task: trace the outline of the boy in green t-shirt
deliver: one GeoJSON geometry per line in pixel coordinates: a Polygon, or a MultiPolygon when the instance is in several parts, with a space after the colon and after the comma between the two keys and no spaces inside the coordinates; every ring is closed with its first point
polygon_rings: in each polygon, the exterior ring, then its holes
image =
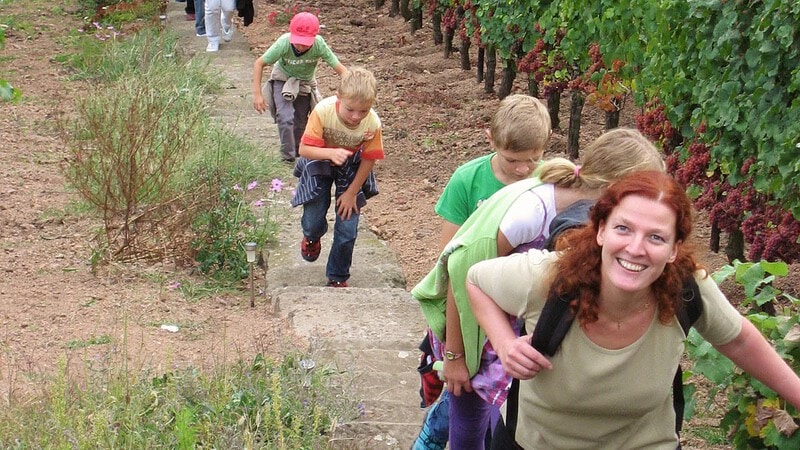
{"type": "Polygon", "coordinates": [[[316,77],[316,68],[320,59],[324,60],[341,78],[347,70],[341,63],[322,37],[318,35],[320,26],[317,16],[307,12],[302,12],[295,15],[290,22],[290,32],[280,36],[254,64],[253,89],[253,106],[260,114],[269,109],[278,126],[281,156],[285,161],[293,162],[298,155],[300,141],[306,126],[310,112],[319,99],[316,77]],[[262,90],[262,71],[267,64],[273,66],[265,91],[271,95],[265,100],[262,90]]]}
{"type": "MultiPolygon", "coordinates": [[[[492,153],[468,161],[456,169],[444,189],[435,207],[435,212],[444,219],[440,239],[440,249],[444,248],[461,226],[483,201],[508,184],[530,177],[543,155],[551,130],[551,120],[546,105],[534,97],[517,94],[504,98],[494,116],[486,133],[492,153]]],[[[448,423],[449,393],[444,391],[438,402],[431,407],[418,437],[413,446],[413,450],[445,448],[448,441],[448,423]]],[[[424,355],[425,358],[441,360],[445,349],[437,349],[433,355],[424,355]]],[[[430,329],[425,341],[432,342],[430,329]]],[[[423,379],[430,380],[430,376],[423,379]]]]}

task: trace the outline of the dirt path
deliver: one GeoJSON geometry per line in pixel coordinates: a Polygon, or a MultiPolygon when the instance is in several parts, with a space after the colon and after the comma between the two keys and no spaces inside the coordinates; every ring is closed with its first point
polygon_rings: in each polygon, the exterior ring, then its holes
{"type": "MultiPolygon", "coordinates": [[[[323,363],[331,364],[338,374],[335,380],[346,387],[364,407],[364,416],[359,420],[341,424],[334,434],[335,442],[347,448],[408,448],[417,433],[423,413],[419,408],[419,378],[416,372],[417,356],[416,346],[425,330],[418,306],[405,289],[405,279],[394,254],[370,230],[366,220],[361,222],[349,288],[338,289],[322,287],[326,280],[324,271],[331,238],[330,234],[323,238],[323,252],[316,263],[305,262],[299,255],[299,220],[301,209],[289,207],[287,196],[278,202],[277,217],[281,227],[276,243],[265,251],[269,269],[264,278],[268,298],[259,299],[259,310],[270,310],[299,339],[304,340],[323,363]]],[[[252,107],[251,84],[254,55],[245,39],[240,35],[230,43],[223,43],[218,54],[212,56],[212,66],[225,74],[228,85],[217,100],[216,116],[235,132],[277,156],[278,143],[275,126],[269,117],[257,114],[252,107]]],[[[202,53],[206,40],[194,37],[191,24],[181,20],[180,8],[170,7],[169,12],[169,27],[180,32],[187,51],[202,53]]],[[[289,192],[296,179],[290,176],[287,169],[285,192],[289,192]]],[[[330,230],[333,226],[333,216],[329,215],[330,230]]]]}

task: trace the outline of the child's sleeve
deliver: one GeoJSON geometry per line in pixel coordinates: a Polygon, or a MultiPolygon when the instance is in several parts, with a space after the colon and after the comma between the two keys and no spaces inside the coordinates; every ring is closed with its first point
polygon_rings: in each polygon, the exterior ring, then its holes
{"type": "Polygon", "coordinates": [[[319,46],[319,52],[320,58],[326,62],[330,67],[335,68],[339,63],[338,57],[327,44],[322,37],[318,35],[315,44],[319,46]]]}
{"type": "Polygon", "coordinates": [[[382,137],[382,127],[381,122],[374,110],[370,110],[369,123],[367,127],[367,133],[368,135],[362,143],[362,150],[361,159],[378,160],[385,158],[382,137]]]}
{"type": "Polygon", "coordinates": [[[282,36],[281,36],[269,47],[261,57],[261,60],[267,65],[274,65],[281,57],[286,48],[285,42],[289,41],[282,36]]]}
{"type": "Polygon", "coordinates": [[[517,247],[534,242],[540,237],[545,238],[549,235],[546,225],[548,225],[548,214],[546,202],[536,191],[530,190],[519,196],[507,210],[500,223],[499,230],[505,235],[512,247],[517,247]]]}
{"type": "Polygon", "coordinates": [[[325,143],[323,131],[323,126],[319,115],[316,109],[313,109],[310,115],[303,136],[302,134],[301,143],[309,146],[323,148],[325,147],[325,143]]]}
{"type": "Polygon", "coordinates": [[[362,159],[375,160],[385,159],[382,141],[382,132],[381,128],[378,128],[371,139],[364,142],[361,157],[362,159]]]}
{"type": "Polygon", "coordinates": [[[468,197],[466,193],[467,189],[464,185],[462,180],[456,177],[452,177],[446,185],[435,206],[435,212],[444,219],[454,224],[461,226],[469,216],[470,212],[467,206],[469,202],[468,197]]]}

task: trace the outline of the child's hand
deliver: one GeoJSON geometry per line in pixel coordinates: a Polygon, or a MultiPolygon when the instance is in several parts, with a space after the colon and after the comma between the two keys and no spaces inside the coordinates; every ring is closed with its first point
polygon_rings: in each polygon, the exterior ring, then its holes
{"type": "Polygon", "coordinates": [[[344,220],[349,220],[353,213],[359,213],[356,201],[357,197],[356,195],[345,192],[336,199],[337,213],[344,220]]]}
{"type": "Polygon", "coordinates": [[[342,166],[346,161],[352,154],[351,152],[345,149],[341,148],[332,148],[332,153],[330,159],[333,164],[337,166],[342,166]]]}
{"type": "Polygon", "coordinates": [[[267,106],[262,95],[260,93],[258,94],[254,94],[253,106],[257,112],[262,113],[267,110],[267,106]]]}
{"type": "Polygon", "coordinates": [[[450,392],[456,396],[460,396],[465,392],[472,392],[472,388],[466,363],[464,358],[451,361],[445,360],[444,365],[443,374],[447,388],[450,392]]]}

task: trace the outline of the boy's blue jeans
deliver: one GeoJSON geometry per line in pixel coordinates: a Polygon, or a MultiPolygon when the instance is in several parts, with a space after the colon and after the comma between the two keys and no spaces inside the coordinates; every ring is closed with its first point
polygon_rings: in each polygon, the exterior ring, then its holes
{"type": "Polygon", "coordinates": [[[195,7],[195,24],[196,34],[202,35],[206,35],[205,22],[205,0],[193,0],[195,7]]]}
{"type": "MultiPolygon", "coordinates": [[[[358,230],[359,214],[353,213],[347,221],[335,213],[334,236],[330,251],[326,268],[326,275],[329,280],[343,282],[349,280],[353,252],[358,230]]],[[[301,225],[304,236],[310,240],[317,241],[328,231],[327,212],[331,205],[331,189],[333,182],[333,178],[322,181],[324,185],[320,196],[304,204],[301,225]]]]}
{"type": "Polygon", "coordinates": [[[445,389],[438,400],[432,405],[426,414],[420,433],[412,446],[411,450],[444,450],[447,444],[449,435],[449,397],[451,394],[445,389]]]}

